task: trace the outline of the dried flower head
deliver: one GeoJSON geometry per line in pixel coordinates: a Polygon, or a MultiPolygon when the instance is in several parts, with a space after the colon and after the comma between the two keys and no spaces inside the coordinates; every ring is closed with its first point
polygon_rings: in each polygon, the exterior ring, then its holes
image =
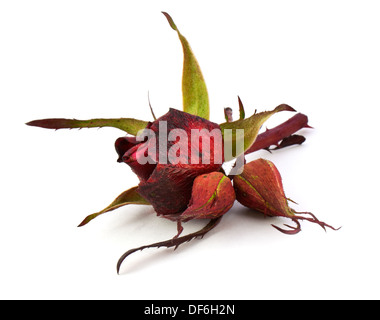
{"type": "Polygon", "coordinates": [[[54,118],[30,121],[27,125],[51,129],[109,127],[120,129],[126,134],[116,140],[115,147],[118,157],[117,161],[128,165],[140,180],[139,185],[122,192],[115,200],[101,211],[88,215],[78,226],[84,226],[98,216],[129,204],[151,205],[159,216],[169,219],[177,223],[177,234],[171,239],[128,250],[120,258],[117,264],[117,272],[126,257],[139,250],[155,247],[177,247],[181,244],[197,237],[202,237],[216,226],[233,205],[236,199],[243,204],[267,215],[287,217],[293,220],[298,225],[290,230],[277,229],[289,234],[298,232],[300,228],[299,220],[307,220],[318,224],[323,227],[334,228],[320,221],[313,214],[308,213],[308,217],[302,216],[289,207],[282,186],[280,174],[271,162],[261,159],[245,164],[244,155],[262,149],[269,151],[304,143],[305,137],[293,133],[303,128],[310,128],[307,117],[300,112],[281,125],[258,134],[265,121],[278,112],[295,110],[287,104],[281,104],[271,111],[255,112],[247,119],[242,101],[238,96],[239,112],[239,120],[233,121],[231,108],[225,108],[226,123],[218,124],[210,121],[209,102],[207,88],[199,65],[187,40],[180,32],[170,15],[163,12],[171,28],[176,31],[182,46],[184,58],[182,81],[183,111],[171,109],[157,120],[149,103],[154,122],[128,118],[79,120],[54,118]],[[210,219],[207,225],[199,231],[181,237],[183,223],[193,219],[210,219]],[[227,177],[222,167],[223,162],[232,160],[236,163],[227,177]]]}
{"type": "Polygon", "coordinates": [[[306,220],[318,224],[323,228],[328,227],[336,231],[332,226],[320,221],[310,212],[297,212],[289,206],[288,202],[293,201],[286,197],[283,187],[281,175],[272,161],[262,159],[258,159],[245,164],[243,173],[234,177],[234,186],[236,194],[236,199],[242,204],[247,207],[263,213],[268,216],[274,217],[276,216],[289,218],[296,223],[296,227],[286,225],[291,230],[285,230],[273,225],[277,229],[282,232],[288,234],[295,234],[302,230],[298,220],[306,220]],[[299,216],[300,214],[306,214],[312,217],[299,216]]]}

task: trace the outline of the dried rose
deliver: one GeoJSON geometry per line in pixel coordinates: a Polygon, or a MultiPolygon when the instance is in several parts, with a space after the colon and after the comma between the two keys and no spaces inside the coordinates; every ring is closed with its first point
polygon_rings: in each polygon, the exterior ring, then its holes
{"type": "Polygon", "coordinates": [[[223,162],[223,144],[219,125],[200,117],[171,108],[168,113],[156,120],[147,127],[152,134],[147,140],[133,146],[127,150],[116,147],[118,154],[125,152],[122,158],[140,178],[138,191],[154,208],[158,215],[179,214],[186,209],[190,199],[193,181],[199,175],[219,170],[223,162]],[[198,139],[198,148],[194,149],[193,139],[198,139]],[[199,155],[207,159],[206,163],[199,159],[199,155]],[[202,139],[196,134],[202,129],[202,139]],[[155,150],[153,154],[148,150],[155,150]],[[203,147],[207,141],[207,147],[203,147]]]}
{"type": "Polygon", "coordinates": [[[187,209],[176,218],[182,221],[187,221],[195,218],[198,219],[214,219],[219,217],[226,213],[232,206],[235,200],[235,193],[230,179],[221,172],[212,172],[212,173],[200,175],[194,180],[194,184],[192,190],[192,195],[189,203],[187,209]]]}
{"type": "MultiPolygon", "coordinates": [[[[276,149],[303,143],[304,137],[293,134],[301,128],[308,127],[306,115],[298,114],[283,124],[259,135],[259,130],[266,120],[277,112],[296,110],[283,103],[271,111],[256,113],[246,119],[243,105],[239,97],[239,120],[233,122],[231,109],[225,109],[226,122],[219,125],[209,121],[209,104],[207,88],[199,65],[187,40],[180,32],[170,16],[163,12],[172,29],[176,31],[182,46],[184,56],[182,82],[183,112],[172,108],[164,115],[157,119],[151,111],[155,121],[151,122],[129,118],[109,119],[104,118],[85,120],[52,118],[30,121],[28,125],[51,129],[74,128],[113,127],[124,131],[127,135],[116,140],[115,147],[118,157],[118,161],[127,163],[140,180],[139,185],[123,192],[107,207],[86,217],[78,226],[82,226],[102,214],[129,204],[152,205],[158,215],[177,222],[178,233],[172,239],[132,249],[123,254],[116,265],[118,271],[123,260],[132,253],[146,248],[159,247],[175,247],[196,237],[202,237],[216,226],[224,214],[232,207],[235,200],[235,191],[238,200],[267,214],[290,217],[299,225],[298,220],[307,220],[318,223],[323,227],[329,226],[319,221],[311,214],[312,218],[301,217],[288,207],[278,172],[267,169],[258,175],[277,181],[275,192],[258,191],[269,196],[263,203],[248,183],[253,177],[250,173],[252,164],[248,164],[242,174],[234,179],[234,186],[221,168],[222,162],[236,159],[232,175],[243,167],[245,154],[275,145],[276,149]],[[210,219],[209,223],[199,231],[179,237],[183,229],[181,223],[193,219],[210,219]]],[[[299,229],[294,227],[293,234],[299,229]]]]}
{"type": "Polygon", "coordinates": [[[290,218],[298,226],[294,227],[287,225],[292,230],[285,230],[273,225],[271,225],[283,233],[290,234],[295,234],[301,231],[299,220],[306,220],[318,224],[323,228],[327,227],[337,230],[331,226],[318,220],[312,213],[306,212],[297,212],[288,205],[288,199],[285,195],[280,174],[273,162],[263,159],[258,159],[245,164],[243,173],[234,177],[233,181],[237,200],[242,204],[247,207],[263,213],[268,216],[278,216],[290,218]],[[309,214],[311,217],[300,216],[299,214],[309,214]]]}

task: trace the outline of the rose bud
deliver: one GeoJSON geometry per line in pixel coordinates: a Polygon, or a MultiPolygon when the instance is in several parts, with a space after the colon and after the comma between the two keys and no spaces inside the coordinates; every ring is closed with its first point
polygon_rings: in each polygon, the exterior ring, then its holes
{"type": "Polygon", "coordinates": [[[219,125],[200,117],[171,108],[170,111],[152,123],[148,124],[146,134],[147,140],[135,144],[127,138],[119,138],[115,144],[117,152],[123,161],[127,163],[138,176],[140,180],[138,191],[154,208],[158,215],[166,215],[181,214],[188,206],[191,196],[194,179],[198,176],[210,172],[219,171],[223,162],[223,144],[219,125]],[[201,129],[201,140],[198,135],[194,137],[194,131],[198,133],[201,129]]]}
{"type": "Polygon", "coordinates": [[[165,215],[164,217],[177,222],[178,234],[174,237],[176,238],[180,235],[183,229],[181,222],[186,222],[192,219],[216,219],[222,217],[233,206],[235,199],[235,193],[230,179],[221,172],[212,172],[212,173],[200,175],[194,181],[191,196],[187,209],[181,215],[165,215]]]}
{"type": "Polygon", "coordinates": [[[216,226],[224,215],[233,205],[235,198],[244,205],[270,216],[282,216],[292,219],[298,225],[290,230],[277,229],[288,234],[300,232],[299,220],[307,220],[318,224],[322,227],[332,227],[320,221],[311,213],[306,217],[290,208],[284,193],[280,175],[271,161],[260,159],[245,165],[244,171],[233,179],[233,187],[229,177],[224,174],[221,167],[224,161],[236,160],[233,170],[229,171],[230,176],[240,173],[244,163],[244,155],[260,149],[272,150],[272,146],[278,149],[304,142],[305,138],[293,133],[307,126],[307,117],[299,113],[284,123],[259,135],[259,131],[264,122],[279,111],[296,111],[287,104],[281,104],[272,110],[256,113],[246,118],[243,105],[239,97],[239,120],[232,121],[232,109],[225,109],[226,122],[219,125],[208,120],[210,116],[208,93],[200,67],[187,40],[180,32],[170,15],[163,12],[173,30],[177,33],[183,49],[182,99],[183,103],[183,111],[172,109],[157,120],[147,97],[154,121],[150,122],[131,118],[97,118],[86,120],[56,118],[33,120],[26,125],[52,129],[95,128],[112,127],[124,131],[127,135],[116,140],[115,146],[119,162],[124,162],[129,165],[140,181],[139,185],[122,192],[115,200],[102,210],[87,216],[78,226],[83,226],[98,216],[126,205],[152,205],[158,215],[177,222],[178,233],[174,238],[129,250],[119,259],[117,266],[118,273],[123,260],[132,253],[143,249],[157,247],[174,247],[198,237],[202,237],[216,226]],[[193,219],[210,219],[207,225],[198,231],[179,237],[182,230],[182,223],[193,219]]]}
{"type": "Polygon", "coordinates": [[[221,172],[212,172],[212,173],[200,175],[194,181],[191,198],[188,207],[177,219],[185,222],[192,219],[212,219],[217,218],[223,215],[232,207],[235,200],[235,193],[230,179],[221,172]]]}
{"type": "Polygon", "coordinates": [[[271,225],[283,233],[290,234],[295,234],[301,231],[299,220],[306,220],[318,224],[323,228],[328,227],[334,230],[338,230],[331,226],[318,220],[312,213],[306,212],[297,212],[288,205],[288,199],[285,195],[280,174],[276,167],[271,161],[263,159],[258,159],[248,163],[244,166],[244,170],[242,174],[234,177],[233,181],[237,200],[242,204],[247,207],[263,213],[268,216],[280,216],[290,218],[296,223],[296,227],[285,225],[292,230],[285,230],[273,225],[271,225]],[[301,216],[298,214],[308,214],[310,217],[301,216]]]}

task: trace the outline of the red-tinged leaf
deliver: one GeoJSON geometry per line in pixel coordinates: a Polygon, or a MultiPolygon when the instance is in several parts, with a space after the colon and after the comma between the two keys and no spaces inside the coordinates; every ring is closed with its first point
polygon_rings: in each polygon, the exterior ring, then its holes
{"type": "Polygon", "coordinates": [[[234,184],[237,200],[242,204],[270,216],[293,216],[293,212],[291,208],[289,208],[283,188],[281,176],[277,169],[271,161],[263,159],[258,159],[245,164],[243,174],[234,177],[234,184]]]}
{"type": "Polygon", "coordinates": [[[243,104],[239,96],[238,95],[239,111],[239,116],[240,116],[239,118],[240,120],[245,119],[245,112],[243,104]]]}
{"type": "Polygon", "coordinates": [[[234,185],[237,201],[247,207],[263,213],[268,216],[277,216],[289,218],[298,225],[294,227],[287,225],[291,230],[287,230],[274,226],[278,230],[286,234],[296,234],[301,230],[299,220],[305,220],[317,224],[324,229],[327,227],[334,230],[339,230],[317,219],[312,213],[306,212],[297,212],[288,205],[288,200],[283,189],[282,179],[280,173],[271,161],[263,159],[257,159],[245,165],[244,170],[242,174],[234,177],[234,185]],[[301,216],[301,214],[307,214],[312,217],[301,216]]]}
{"type": "MultiPolygon", "coordinates": [[[[303,128],[311,128],[308,124],[308,118],[305,114],[298,113],[283,123],[271,129],[269,129],[264,132],[259,134],[253,144],[249,149],[245,151],[245,154],[249,154],[258,150],[263,149],[270,151],[270,146],[278,146],[283,140],[292,135],[299,130],[303,128]]],[[[301,142],[301,138],[300,140],[297,142],[301,142]]]]}
{"type": "Polygon", "coordinates": [[[137,187],[134,187],[122,193],[108,206],[104,209],[96,213],[89,215],[77,226],[80,227],[85,225],[93,219],[102,214],[116,209],[129,204],[150,205],[150,203],[143,198],[137,191],[137,187]]]}
{"type": "Polygon", "coordinates": [[[209,120],[209,101],[207,89],[200,67],[187,40],[179,31],[173,20],[169,14],[165,12],[162,12],[167,19],[171,28],[177,32],[182,45],[184,57],[183,67],[182,84],[183,106],[183,111],[209,120]]]}
{"type": "Polygon", "coordinates": [[[299,135],[290,135],[292,136],[287,137],[282,140],[278,146],[273,149],[274,150],[282,149],[283,148],[294,145],[301,145],[307,139],[303,136],[299,135]]]}
{"type": "Polygon", "coordinates": [[[91,128],[112,127],[117,128],[126,132],[132,135],[137,135],[138,132],[143,129],[147,126],[148,122],[140,120],[129,118],[107,119],[101,118],[97,119],[83,120],[72,119],[56,118],[52,118],[48,119],[44,119],[31,121],[25,124],[31,126],[35,126],[43,128],[52,129],[58,130],[58,129],[91,128]]]}
{"type": "Polygon", "coordinates": [[[169,248],[171,247],[175,247],[175,249],[180,245],[193,239],[199,237],[203,238],[203,236],[217,226],[220,221],[222,217],[218,217],[220,218],[212,219],[205,227],[198,231],[181,237],[176,237],[169,240],[164,241],[142,246],[140,247],[129,250],[122,255],[118,261],[117,266],[117,273],[119,273],[121,265],[126,258],[133,253],[137,251],[142,250],[149,248],[154,248],[165,247],[169,248]]]}
{"type": "Polygon", "coordinates": [[[220,172],[214,172],[198,176],[194,181],[191,197],[188,208],[177,218],[182,221],[187,221],[191,219],[212,219],[223,215],[233,206],[235,199],[235,192],[230,179],[220,172]]]}

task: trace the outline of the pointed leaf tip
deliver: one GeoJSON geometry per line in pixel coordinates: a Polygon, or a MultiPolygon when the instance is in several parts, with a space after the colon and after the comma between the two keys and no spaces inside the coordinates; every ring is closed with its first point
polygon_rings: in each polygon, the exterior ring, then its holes
{"type": "Polygon", "coordinates": [[[199,64],[187,40],[179,31],[173,20],[169,14],[165,12],[162,12],[167,19],[172,29],[176,31],[181,42],[184,56],[183,64],[182,85],[183,109],[185,112],[202,117],[208,120],[210,115],[209,106],[209,101],[207,89],[199,64]]]}
{"type": "Polygon", "coordinates": [[[151,204],[143,198],[137,191],[138,187],[134,187],[132,188],[127,190],[122,193],[108,206],[104,209],[96,213],[88,215],[77,227],[81,227],[85,225],[92,220],[98,216],[104,213],[109,212],[118,208],[129,204],[147,205],[151,204]]]}
{"type": "Polygon", "coordinates": [[[245,119],[245,112],[243,104],[239,96],[238,97],[239,109],[239,113],[240,119],[245,119]]]}
{"type": "Polygon", "coordinates": [[[271,111],[267,111],[253,114],[250,118],[240,119],[233,122],[227,122],[220,124],[222,131],[225,150],[232,150],[232,154],[225,154],[225,161],[229,161],[236,157],[241,153],[246,151],[255,141],[261,127],[271,116],[278,112],[285,111],[295,111],[293,108],[286,104],[281,104],[271,111]],[[244,133],[242,137],[238,137],[236,130],[242,128],[244,133]],[[237,144],[243,146],[242,150],[237,150],[236,147],[237,144]],[[232,130],[231,134],[229,134],[228,130],[232,130]]]}
{"type": "Polygon", "coordinates": [[[282,104],[278,106],[273,110],[277,112],[283,111],[287,111],[296,112],[296,110],[290,106],[286,104],[282,104]]]}
{"type": "Polygon", "coordinates": [[[164,14],[168,21],[170,26],[171,26],[173,30],[178,31],[177,28],[177,27],[174,22],[171,16],[166,12],[162,11],[163,15],[164,14]]]}

